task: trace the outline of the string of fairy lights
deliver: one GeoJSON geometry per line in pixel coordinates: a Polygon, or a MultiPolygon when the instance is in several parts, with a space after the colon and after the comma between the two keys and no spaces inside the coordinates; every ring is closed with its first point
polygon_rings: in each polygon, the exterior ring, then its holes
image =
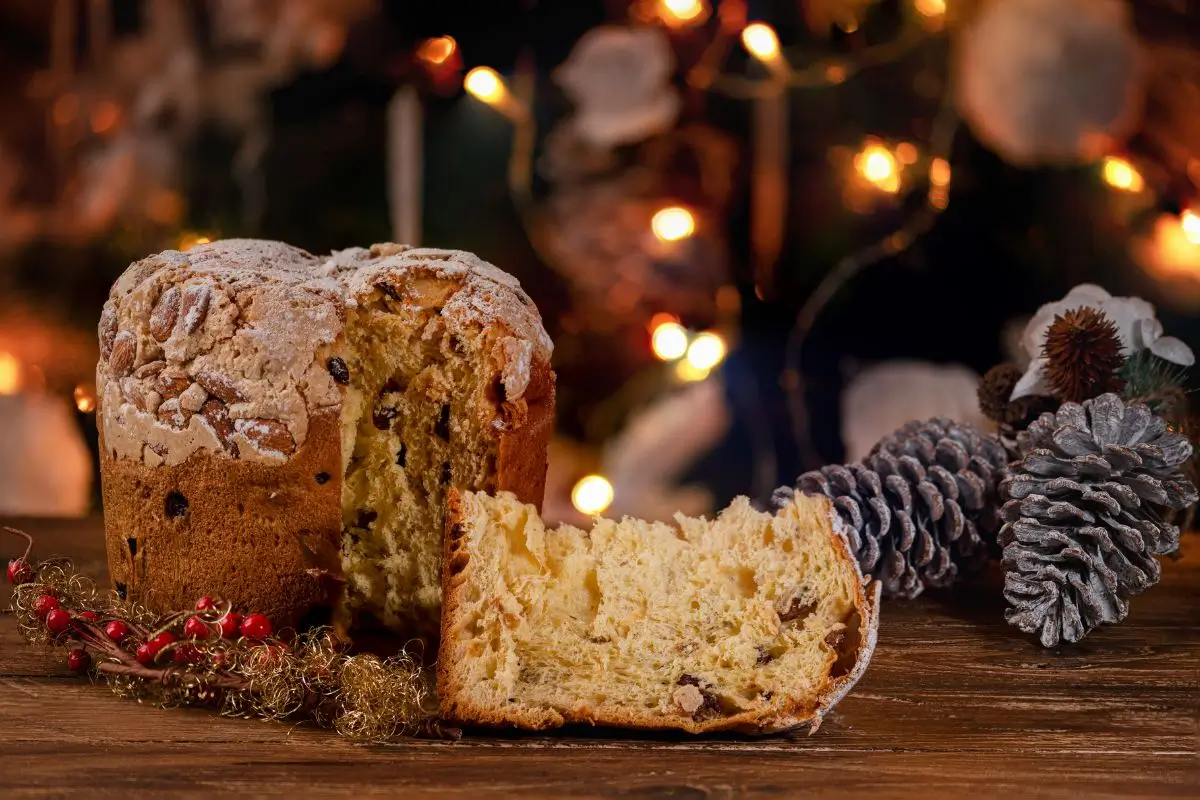
{"type": "MultiPolygon", "coordinates": [[[[769,98],[793,88],[837,85],[865,66],[901,57],[921,38],[906,30],[896,41],[880,45],[851,62],[844,59],[831,59],[797,70],[785,56],[775,29],[762,21],[744,24],[738,36],[744,49],[765,67],[768,77],[762,81],[728,75],[703,76],[704,61],[686,75],[691,85],[745,99],[769,98]]],[[[881,199],[896,196],[917,178],[915,170],[921,163],[919,149],[910,141],[890,142],[877,137],[867,137],[854,153],[832,153],[833,160],[847,159],[852,167],[842,195],[847,207],[865,214],[881,199]]],[[[467,93],[506,117],[514,126],[514,147],[509,171],[510,187],[519,207],[529,198],[531,153],[535,138],[531,99],[513,88],[522,82],[519,75],[512,87],[491,67],[479,66],[468,71],[462,83],[467,93]]],[[[725,337],[717,330],[689,331],[672,315],[656,314],[649,323],[651,350],[660,361],[671,365],[679,382],[703,381],[724,359],[729,348],[725,337]]],[[[643,22],[662,21],[669,29],[703,24],[712,11],[704,0],[655,0],[636,4],[630,15],[643,22]]],[[[659,242],[670,246],[696,234],[696,216],[687,207],[671,204],[657,211],[650,220],[651,233],[659,242]]],[[[572,506],[585,515],[601,514],[615,499],[614,487],[603,475],[591,474],[579,479],[571,493],[572,506]]],[[[928,204],[934,214],[947,206],[951,171],[948,159],[940,154],[927,162],[928,204]]],[[[940,20],[946,6],[939,0],[915,0],[919,18],[940,20]]],[[[913,236],[891,235],[883,245],[891,251],[907,247],[913,236]]],[[[453,39],[441,37],[437,53],[453,51],[453,39]]],[[[785,380],[784,385],[790,395],[799,396],[798,382],[785,380]]],[[[920,28],[926,34],[931,26],[927,24],[920,28]]]]}
{"type": "MultiPolygon", "coordinates": [[[[887,203],[897,204],[914,189],[924,189],[927,202],[900,229],[843,259],[830,271],[800,309],[789,341],[786,367],[780,381],[787,394],[802,458],[805,454],[807,424],[799,366],[800,352],[809,331],[829,300],[863,268],[907,249],[948,205],[952,173],[948,152],[959,121],[945,96],[930,142],[923,148],[914,142],[869,136],[855,146],[833,148],[829,160],[844,172],[842,201],[851,211],[866,214],[887,203]]],[[[683,76],[689,86],[753,102],[799,89],[839,86],[866,68],[899,59],[946,26],[947,0],[907,0],[909,22],[893,40],[868,47],[851,57],[833,56],[797,68],[786,54],[774,29],[766,22],[745,20],[745,4],[721,3],[717,9],[722,21],[700,61],[683,76]],[[755,78],[720,71],[728,46],[737,42],[764,68],[765,77],[755,78]]],[[[508,178],[513,201],[524,215],[531,205],[536,124],[532,111],[534,78],[519,71],[509,83],[490,67],[478,65],[461,78],[464,91],[511,121],[514,131],[508,178]]],[[[727,357],[731,333],[724,329],[690,331],[672,314],[654,314],[648,326],[650,350],[683,383],[705,380],[727,357]]],[[[1163,269],[1173,274],[1200,275],[1200,215],[1190,209],[1160,218],[1154,241],[1163,269]]],[[[661,24],[669,30],[696,28],[709,21],[715,8],[706,0],[637,0],[630,10],[631,19],[640,24],[661,24]]],[[[413,56],[441,86],[457,82],[462,62],[457,42],[447,35],[424,40],[413,56]]],[[[650,233],[659,244],[669,248],[697,235],[698,215],[686,206],[670,203],[657,210],[649,220],[650,233]]],[[[1098,164],[1098,176],[1115,194],[1132,197],[1149,196],[1148,182],[1132,161],[1111,155],[1098,164]]],[[[614,502],[615,488],[604,475],[590,474],[577,481],[570,495],[574,508],[586,515],[600,514],[614,502]]],[[[218,238],[215,232],[184,231],[175,244],[182,251],[218,238]]],[[[95,409],[95,394],[82,385],[75,392],[76,406],[85,414],[95,409]]],[[[834,24],[851,34],[860,23],[849,11],[834,24]]],[[[5,375],[17,373],[0,360],[0,394],[4,393],[5,375]]]]}

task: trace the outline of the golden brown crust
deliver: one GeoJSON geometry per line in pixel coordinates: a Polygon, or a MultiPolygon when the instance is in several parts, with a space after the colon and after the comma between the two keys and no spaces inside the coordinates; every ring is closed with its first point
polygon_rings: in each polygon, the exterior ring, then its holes
{"type": "Polygon", "coordinates": [[[524,419],[518,427],[504,429],[497,444],[497,470],[495,491],[509,491],[523,502],[542,508],[548,464],[547,456],[549,443],[554,431],[556,393],[555,376],[547,361],[535,361],[532,366],[530,385],[520,403],[525,404],[524,419]]]}
{"type": "Polygon", "coordinates": [[[824,498],[833,526],[831,535],[840,558],[851,566],[859,579],[855,602],[858,625],[855,634],[847,635],[837,663],[848,665],[838,674],[833,674],[813,702],[792,701],[766,711],[751,711],[731,716],[698,721],[685,717],[656,715],[637,711],[576,709],[565,714],[553,709],[489,708],[473,703],[451,667],[453,632],[459,625],[460,603],[458,591],[466,581],[465,571],[470,558],[465,539],[465,502],[457,489],[448,494],[443,566],[443,611],[437,677],[440,717],[454,724],[485,727],[514,727],[540,731],[568,724],[586,724],[648,730],[682,730],[689,733],[732,732],[762,734],[806,730],[815,733],[824,715],[850,690],[864,672],[874,650],[878,625],[879,583],[869,587],[869,579],[864,579],[845,536],[841,533],[831,504],[824,498]]]}
{"type": "Polygon", "coordinates": [[[195,456],[176,466],[155,466],[115,456],[104,447],[101,429],[101,472],[107,546],[111,578],[119,591],[123,587],[129,598],[160,612],[191,608],[198,596],[209,595],[234,601],[238,610],[267,613],[278,630],[322,617],[340,594],[341,488],[340,430],[337,412],[329,411],[312,416],[312,435],[286,464],[270,465],[235,459],[195,456]],[[322,484],[317,476],[329,476],[322,484]]]}

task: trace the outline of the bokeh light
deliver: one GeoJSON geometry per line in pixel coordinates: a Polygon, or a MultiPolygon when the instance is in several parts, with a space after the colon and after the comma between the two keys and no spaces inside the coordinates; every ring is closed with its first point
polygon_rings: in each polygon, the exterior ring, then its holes
{"type": "Polygon", "coordinates": [[[659,210],[652,218],[651,227],[654,234],[658,239],[664,242],[675,242],[689,237],[695,232],[695,220],[691,212],[682,207],[674,206],[659,210]]]}
{"type": "Polygon", "coordinates": [[[688,347],[686,355],[688,363],[697,370],[710,370],[719,364],[723,359],[726,353],[726,347],[724,341],[720,335],[712,332],[704,332],[696,336],[688,347]]]}
{"type": "Polygon", "coordinates": [[[1184,211],[1180,219],[1180,225],[1185,238],[1193,245],[1200,245],[1200,217],[1196,213],[1189,209],[1184,211]]]}
{"type": "Polygon", "coordinates": [[[574,487],[571,494],[572,505],[582,514],[592,515],[601,513],[611,505],[615,496],[614,488],[607,479],[599,475],[589,475],[579,480],[574,487]]]}
{"type": "Polygon", "coordinates": [[[468,72],[464,80],[464,87],[470,94],[487,103],[494,104],[502,98],[505,92],[503,84],[498,74],[492,69],[488,67],[476,67],[468,72]]]}
{"type": "Polygon", "coordinates": [[[709,17],[709,9],[704,0],[659,0],[660,16],[670,25],[693,25],[700,24],[709,17]]]}
{"type": "Polygon", "coordinates": [[[673,321],[665,321],[654,327],[651,337],[651,345],[654,353],[661,361],[672,361],[681,357],[688,351],[688,338],[686,330],[679,324],[673,321]]]}
{"type": "Polygon", "coordinates": [[[1140,192],[1145,187],[1144,180],[1139,172],[1126,160],[1115,157],[1106,157],[1102,165],[1102,176],[1106,184],[1121,191],[1140,192]]]}
{"type": "Polygon", "coordinates": [[[854,164],[855,168],[861,176],[881,190],[890,193],[898,191],[900,187],[900,177],[898,165],[895,157],[891,151],[881,144],[872,143],[865,146],[854,158],[854,164]]]}
{"type": "Polygon", "coordinates": [[[749,25],[744,28],[741,35],[742,41],[747,50],[758,59],[765,61],[773,60],[779,56],[779,40],[773,29],[766,24],[756,22],[749,25]]]}
{"type": "Polygon", "coordinates": [[[431,65],[440,65],[446,62],[454,53],[457,48],[457,44],[453,37],[445,36],[426,39],[418,48],[416,52],[417,58],[431,65]]]}

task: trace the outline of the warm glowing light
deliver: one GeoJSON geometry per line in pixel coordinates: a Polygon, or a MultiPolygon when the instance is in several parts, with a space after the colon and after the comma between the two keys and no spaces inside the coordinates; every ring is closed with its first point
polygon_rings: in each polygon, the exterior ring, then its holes
{"type": "Polygon", "coordinates": [[[946,12],[946,0],[914,0],[914,7],[919,14],[929,17],[938,17],[943,16],[946,12]]]}
{"type": "Polygon", "coordinates": [[[1144,187],[1144,180],[1138,171],[1126,160],[1115,157],[1108,157],[1103,160],[1102,173],[1104,181],[1110,186],[1120,190],[1132,192],[1140,192],[1144,187]]]}
{"type": "Polygon", "coordinates": [[[14,355],[0,350],[0,395],[9,395],[16,394],[21,388],[21,365],[14,355]]]}
{"type": "Polygon", "coordinates": [[[832,84],[839,84],[845,81],[847,77],[847,71],[845,67],[839,64],[832,64],[827,66],[824,73],[826,80],[832,84]]]}
{"type": "Polygon", "coordinates": [[[688,338],[686,330],[676,322],[663,322],[653,329],[651,340],[652,351],[661,361],[672,361],[681,357],[688,351],[688,338]]]}
{"type": "Polygon", "coordinates": [[[899,171],[895,156],[885,147],[879,144],[870,144],[855,156],[854,163],[855,167],[864,178],[882,190],[888,192],[896,192],[899,188],[899,171]]]}
{"type": "Polygon", "coordinates": [[[743,44],[748,51],[757,58],[763,61],[772,61],[779,57],[780,47],[777,35],[771,27],[763,23],[755,22],[743,29],[741,36],[743,44]]]}
{"type": "Polygon", "coordinates": [[[1188,285],[1200,283],[1200,218],[1189,210],[1179,217],[1167,214],[1161,215],[1156,222],[1151,236],[1141,238],[1134,246],[1135,258],[1153,277],[1164,280],[1186,279],[1188,285]]]}
{"type": "Polygon", "coordinates": [[[949,162],[943,158],[934,158],[930,164],[929,178],[931,185],[937,187],[945,187],[949,185],[951,178],[951,168],[949,162]]]}
{"type": "Polygon", "coordinates": [[[589,475],[578,481],[573,488],[571,496],[572,503],[577,510],[583,514],[592,515],[601,513],[610,506],[614,498],[614,490],[612,484],[602,476],[596,475],[589,475]]]}
{"type": "Polygon", "coordinates": [[[682,359],[675,366],[676,375],[681,381],[688,382],[694,382],[703,380],[708,377],[710,370],[696,367],[687,359],[682,359]]]}
{"type": "Polygon", "coordinates": [[[209,236],[195,232],[187,231],[180,236],[176,249],[182,252],[186,252],[199,245],[211,243],[212,239],[209,236]]]}
{"type": "Polygon", "coordinates": [[[719,364],[723,359],[726,353],[726,346],[721,336],[712,332],[706,332],[697,335],[692,341],[687,350],[687,362],[697,370],[710,370],[719,364]]]}
{"type": "Polygon", "coordinates": [[[928,196],[928,202],[934,209],[943,210],[948,206],[948,191],[951,180],[951,166],[946,159],[938,157],[933,159],[930,164],[929,175],[930,186],[928,196]]]}
{"type": "Polygon", "coordinates": [[[665,242],[676,242],[689,237],[695,232],[695,221],[691,212],[681,207],[675,206],[662,209],[655,213],[651,222],[652,231],[657,238],[665,242]]]}
{"type": "Polygon", "coordinates": [[[93,132],[97,134],[104,134],[110,131],[117,125],[121,118],[121,109],[115,102],[105,101],[96,105],[91,114],[91,127],[93,132]]]}
{"type": "Polygon", "coordinates": [[[1200,217],[1190,209],[1184,211],[1180,218],[1180,226],[1185,238],[1192,244],[1200,246],[1200,217]]]}
{"type": "Polygon", "coordinates": [[[492,69],[488,67],[476,67],[468,72],[464,80],[464,86],[467,91],[477,98],[489,104],[496,104],[502,99],[506,91],[504,86],[498,74],[492,69]]]}
{"type": "Polygon", "coordinates": [[[708,5],[702,0],[659,0],[660,14],[668,24],[673,22],[685,24],[697,24],[708,18],[708,5]]]}
{"type": "Polygon", "coordinates": [[[865,178],[873,182],[880,182],[889,178],[895,172],[895,161],[892,155],[880,147],[873,147],[863,154],[860,168],[865,178]]]}
{"type": "Polygon", "coordinates": [[[919,154],[915,145],[909,142],[902,142],[896,146],[895,153],[895,157],[901,164],[910,165],[917,161],[919,154]]]}
{"type": "Polygon", "coordinates": [[[96,406],[96,398],[94,392],[89,388],[79,384],[74,390],[74,398],[77,409],[83,413],[89,413],[95,410],[96,406]]]}
{"type": "Polygon", "coordinates": [[[80,99],[78,94],[72,93],[67,93],[58,98],[54,103],[52,109],[52,116],[55,123],[60,126],[64,126],[69,124],[75,120],[79,112],[80,106],[80,99]]]}
{"type": "Polygon", "coordinates": [[[426,39],[418,48],[416,52],[417,58],[431,65],[440,65],[446,62],[454,53],[457,48],[457,42],[451,37],[445,36],[426,39]]]}

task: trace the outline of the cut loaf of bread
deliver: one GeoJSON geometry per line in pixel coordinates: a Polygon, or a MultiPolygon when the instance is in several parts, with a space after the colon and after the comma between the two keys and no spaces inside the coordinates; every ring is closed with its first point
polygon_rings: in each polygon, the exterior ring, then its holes
{"type": "Polygon", "coordinates": [[[439,623],[444,496],[447,489],[508,490],[533,503],[542,498],[554,404],[551,344],[533,304],[515,279],[470,253],[382,244],[318,256],[279,242],[224,239],[183,252],[167,251],[136,262],[118,279],[102,312],[97,380],[104,510],[111,578],[119,593],[159,611],[186,608],[205,593],[270,616],[278,629],[334,620],[339,628],[384,626],[403,635],[437,633],[439,623]]]}
{"type": "Polygon", "coordinates": [[[761,733],[818,726],[823,715],[852,687],[867,666],[876,637],[878,591],[867,587],[826,499],[798,496],[774,515],[754,510],[746,498],[738,498],[714,520],[678,516],[674,524],[598,519],[590,532],[569,526],[547,531],[535,508],[510,495],[451,491],[448,498],[442,629],[438,669],[438,690],[441,716],[456,723],[541,729],[575,723],[699,732],[726,730],[761,733]]]}

